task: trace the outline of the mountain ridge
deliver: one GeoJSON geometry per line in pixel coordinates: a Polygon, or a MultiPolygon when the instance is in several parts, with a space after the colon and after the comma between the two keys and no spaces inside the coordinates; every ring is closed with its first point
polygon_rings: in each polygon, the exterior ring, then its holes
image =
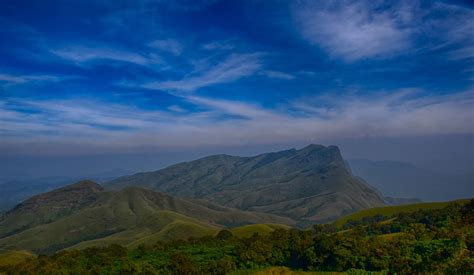
{"type": "Polygon", "coordinates": [[[139,173],[132,175],[120,177],[104,184],[106,189],[118,190],[126,186],[139,186],[153,190],[166,192],[176,196],[197,199],[206,199],[218,204],[244,210],[261,211],[268,213],[286,216],[294,219],[318,222],[335,218],[345,213],[373,206],[380,206],[384,204],[383,199],[373,188],[361,180],[353,176],[347,166],[337,146],[325,146],[312,144],[298,150],[293,149],[261,154],[249,157],[242,157],[226,155],[213,155],[192,161],[180,163],[156,171],[139,173]],[[298,209],[289,209],[294,206],[298,209]]]}

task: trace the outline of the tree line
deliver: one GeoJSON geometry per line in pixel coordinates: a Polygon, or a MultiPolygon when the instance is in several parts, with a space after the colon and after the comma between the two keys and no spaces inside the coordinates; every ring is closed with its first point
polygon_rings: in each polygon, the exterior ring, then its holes
{"type": "Polygon", "coordinates": [[[314,271],[375,271],[388,274],[422,274],[426,273],[465,274],[473,274],[474,269],[474,199],[465,204],[453,203],[442,209],[422,210],[390,216],[376,216],[348,222],[340,229],[332,225],[314,225],[311,230],[278,229],[267,235],[255,234],[247,239],[234,236],[229,230],[222,230],[217,235],[196,239],[178,240],[128,249],[119,245],[112,245],[105,247],[93,247],[82,250],[69,250],[50,255],[41,255],[18,264],[4,267],[0,271],[9,274],[37,273],[48,274],[227,274],[242,270],[255,270],[275,266],[284,266],[293,270],[314,271]]]}

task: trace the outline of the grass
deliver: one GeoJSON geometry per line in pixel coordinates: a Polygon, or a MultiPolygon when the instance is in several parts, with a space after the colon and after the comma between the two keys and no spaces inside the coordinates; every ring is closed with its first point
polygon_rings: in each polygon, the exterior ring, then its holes
{"type": "Polygon", "coordinates": [[[94,245],[100,246],[115,243],[123,245],[137,245],[144,242],[189,237],[197,237],[214,234],[220,229],[213,225],[201,222],[196,219],[171,211],[161,210],[148,200],[140,198],[140,193],[124,192],[106,197],[94,207],[88,208],[69,216],[50,223],[37,226],[0,240],[0,247],[11,249],[28,249],[40,253],[49,253],[71,247],[82,248],[94,245]]]}
{"type": "MultiPolygon", "coordinates": [[[[4,238],[0,238],[0,248],[15,250],[27,249],[39,253],[47,254],[70,248],[84,248],[92,246],[103,246],[115,243],[129,247],[135,247],[141,244],[148,244],[175,239],[184,239],[215,235],[224,227],[229,226],[233,223],[250,223],[261,219],[264,223],[274,219],[267,215],[230,209],[206,204],[200,204],[147,190],[136,188],[128,188],[118,192],[102,192],[98,198],[90,205],[67,216],[25,229],[4,238]]],[[[265,235],[281,225],[265,224],[237,229],[236,234],[243,236],[251,235],[255,232],[265,235]]],[[[26,218],[23,212],[11,214],[11,220],[26,218]]],[[[8,221],[1,221],[0,228],[8,221]]]]}
{"type": "Polygon", "coordinates": [[[251,237],[253,234],[257,233],[260,235],[267,235],[279,228],[287,229],[290,228],[289,226],[280,224],[250,224],[252,225],[247,225],[234,228],[230,230],[234,236],[241,237],[251,237]]]}
{"type": "Polygon", "coordinates": [[[0,267],[3,267],[9,265],[14,265],[19,263],[25,260],[30,258],[35,257],[34,254],[26,250],[19,250],[15,251],[7,250],[0,250],[0,267]]]}
{"type": "Polygon", "coordinates": [[[455,200],[457,201],[443,202],[437,202],[421,203],[404,205],[394,206],[381,207],[365,209],[343,217],[334,222],[334,226],[341,227],[346,223],[351,220],[359,220],[366,217],[377,216],[375,215],[391,216],[400,213],[404,212],[408,213],[413,212],[424,209],[438,209],[443,208],[452,203],[467,203],[469,200],[455,200]]]}

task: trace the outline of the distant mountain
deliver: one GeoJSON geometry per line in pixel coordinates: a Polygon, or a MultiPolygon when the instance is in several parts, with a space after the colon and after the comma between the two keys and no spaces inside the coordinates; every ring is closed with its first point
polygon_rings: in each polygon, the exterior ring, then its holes
{"type": "Polygon", "coordinates": [[[101,182],[108,181],[120,176],[125,175],[130,173],[130,171],[121,169],[112,169],[114,170],[105,171],[97,174],[85,175],[81,177],[47,177],[30,179],[16,180],[6,180],[0,181],[0,212],[8,210],[24,200],[29,198],[34,195],[50,191],[57,188],[76,182],[82,179],[88,178],[100,183],[101,182]]]}
{"type": "Polygon", "coordinates": [[[432,171],[407,163],[395,161],[374,161],[363,159],[348,159],[348,162],[354,175],[359,176],[366,180],[373,186],[387,196],[401,198],[416,198],[425,201],[442,201],[473,197],[474,195],[474,174],[458,175],[450,175],[450,171],[432,171]]]}
{"type": "Polygon", "coordinates": [[[262,154],[254,157],[241,157],[225,155],[215,155],[193,161],[181,163],[153,172],[139,173],[134,175],[121,177],[106,183],[106,188],[117,190],[129,186],[136,186],[172,194],[180,197],[205,199],[221,205],[240,209],[274,214],[286,216],[301,222],[322,222],[360,209],[384,205],[383,199],[373,188],[352,175],[344,161],[338,148],[333,146],[310,145],[299,150],[294,149],[278,152],[262,154]]]}
{"type": "Polygon", "coordinates": [[[292,219],[267,214],[248,212],[215,205],[211,203],[177,198],[161,193],[134,187],[126,188],[117,192],[104,191],[101,186],[91,181],[82,181],[75,184],[32,197],[4,214],[0,219],[0,249],[25,249],[41,253],[49,253],[71,247],[81,248],[96,245],[103,245],[114,243],[130,246],[170,239],[196,237],[215,234],[222,227],[261,223],[294,224],[292,219]]]}
{"type": "Polygon", "coordinates": [[[385,196],[384,199],[387,205],[392,206],[404,205],[411,204],[421,203],[422,201],[419,199],[402,198],[398,198],[390,197],[385,196]]]}

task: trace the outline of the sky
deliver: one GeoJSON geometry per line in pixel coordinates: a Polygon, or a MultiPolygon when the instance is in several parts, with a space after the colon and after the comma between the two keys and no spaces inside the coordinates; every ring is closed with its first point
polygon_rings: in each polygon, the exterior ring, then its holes
{"type": "Polygon", "coordinates": [[[2,175],[18,175],[30,170],[33,175],[48,175],[114,168],[148,169],[212,153],[228,153],[244,155],[314,143],[339,145],[346,156],[379,159],[394,159],[441,166],[460,162],[464,172],[474,168],[474,3],[467,1],[221,1],[215,0],[137,1],[34,1],[2,0],[0,12],[0,160],[2,175]]]}

